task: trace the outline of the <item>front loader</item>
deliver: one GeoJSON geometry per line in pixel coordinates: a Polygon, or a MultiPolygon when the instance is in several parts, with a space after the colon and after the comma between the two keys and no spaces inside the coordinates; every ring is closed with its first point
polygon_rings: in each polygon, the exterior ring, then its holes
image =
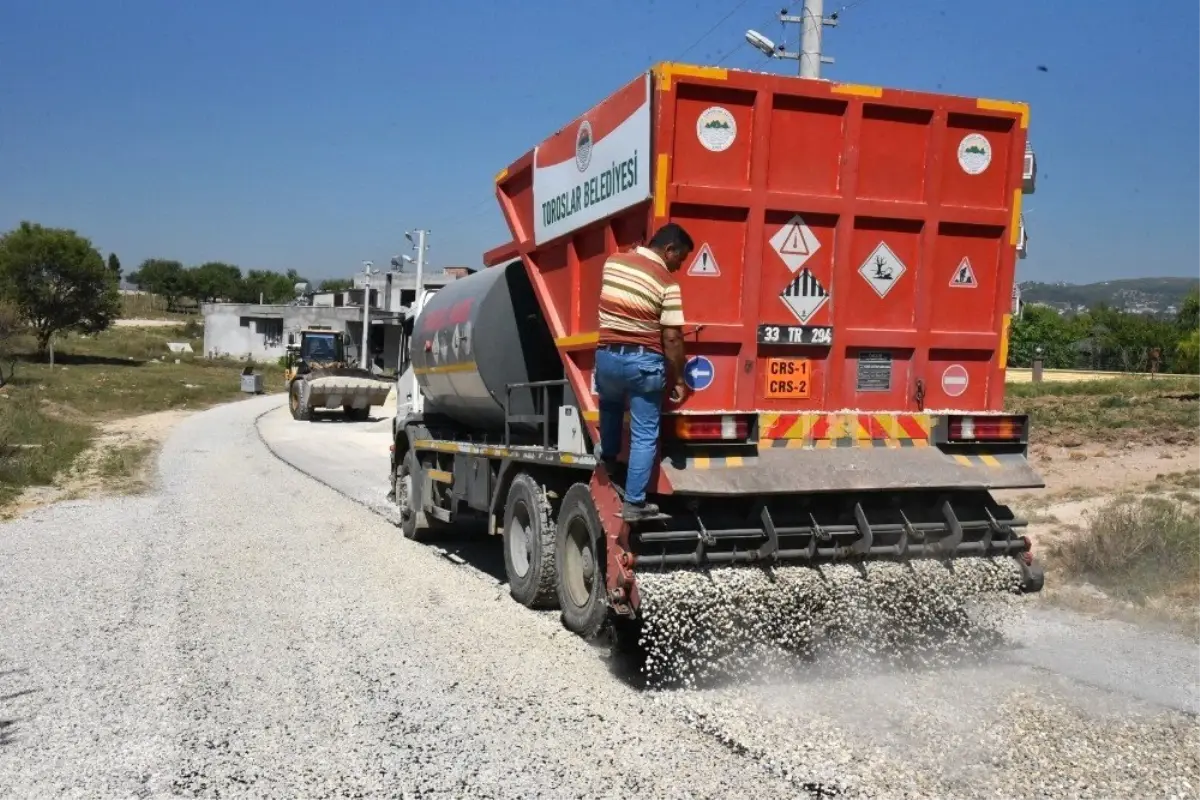
{"type": "Polygon", "coordinates": [[[315,410],[341,408],[346,418],[352,421],[365,421],[369,419],[371,406],[383,404],[391,388],[390,383],[346,361],[346,334],[326,328],[310,327],[289,336],[286,359],[285,378],[289,396],[289,406],[293,418],[300,421],[311,421],[315,410]]]}

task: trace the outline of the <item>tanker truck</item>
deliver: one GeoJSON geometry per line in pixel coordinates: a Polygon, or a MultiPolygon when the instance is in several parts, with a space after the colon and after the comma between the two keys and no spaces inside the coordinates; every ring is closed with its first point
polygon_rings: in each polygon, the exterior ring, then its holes
{"type": "Polygon", "coordinates": [[[1016,594],[1041,591],[1044,579],[1020,519],[992,496],[995,490],[1044,486],[1027,459],[1029,420],[1004,411],[1005,372],[1029,114],[1022,104],[664,62],[645,72],[500,171],[494,189],[512,240],[484,255],[486,268],[440,289],[414,320],[410,355],[424,408],[396,422],[390,478],[404,536],[423,540],[459,519],[501,539],[511,597],[529,607],[560,608],[564,626],[585,638],[642,614],[640,579],[673,571],[895,561],[986,559],[1008,565],[1016,594]],[[641,243],[668,220],[682,224],[697,246],[678,277],[684,301],[687,398],[665,403],[659,457],[650,485],[661,518],[630,525],[621,520],[621,491],[596,458],[598,403],[593,377],[601,271],[606,256],[641,243]]]}

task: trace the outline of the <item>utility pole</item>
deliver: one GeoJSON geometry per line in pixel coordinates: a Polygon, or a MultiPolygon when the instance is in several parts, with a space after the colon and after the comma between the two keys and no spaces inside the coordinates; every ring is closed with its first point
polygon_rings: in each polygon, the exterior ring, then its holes
{"type": "MultiPolygon", "coordinates": [[[[423,307],[423,277],[427,247],[427,236],[430,232],[425,229],[419,229],[415,231],[406,231],[405,237],[416,251],[416,259],[408,255],[404,255],[391,259],[394,266],[405,262],[414,263],[416,267],[414,301],[410,309],[411,316],[416,319],[423,307]]],[[[411,413],[420,413],[423,409],[423,396],[414,377],[409,403],[411,413]]],[[[398,371],[397,384],[397,400],[400,400],[400,384],[402,376],[398,371]]],[[[412,360],[403,358],[405,354],[401,353],[397,363],[400,365],[412,360]]]]}
{"type": "MultiPolygon", "coordinates": [[[[423,275],[425,259],[425,254],[427,249],[426,238],[429,231],[424,229],[415,230],[416,237],[415,242],[411,232],[406,232],[406,237],[418,252],[415,260],[416,270],[416,289],[414,305],[414,317],[419,314],[423,304],[423,275]]],[[[411,257],[406,257],[406,260],[412,261],[411,257]]]]}
{"type": "MultiPolygon", "coordinates": [[[[825,21],[823,14],[823,0],[805,0],[801,21],[802,31],[799,64],[799,73],[801,77],[820,78],[820,66],[822,62],[822,38],[825,21]]],[[[831,57],[827,63],[832,63],[831,57]]]]}
{"type": "Polygon", "coordinates": [[[773,41],[754,30],[747,31],[745,38],[753,46],[771,58],[797,60],[800,76],[805,78],[820,79],[820,64],[834,64],[834,58],[822,55],[822,39],[824,27],[836,27],[838,15],[836,12],[826,19],[823,14],[823,0],[805,0],[801,15],[792,15],[782,11],[777,15],[782,24],[796,24],[801,26],[801,43],[799,51],[788,51],[784,45],[776,45],[773,41]]]}
{"type": "Polygon", "coordinates": [[[371,280],[373,262],[363,260],[365,279],[363,301],[363,327],[362,344],[360,356],[360,368],[368,371],[370,327],[369,329],[370,312],[371,280]]]}

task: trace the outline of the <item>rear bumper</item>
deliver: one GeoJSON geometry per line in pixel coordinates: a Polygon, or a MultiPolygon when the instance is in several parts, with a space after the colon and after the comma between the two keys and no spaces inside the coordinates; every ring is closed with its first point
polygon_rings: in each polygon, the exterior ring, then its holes
{"type": "Polygon", "coordinates": [[[948,451],[933,445],[905,447],[852,447],[819,449],[797,448],[751,448],[746,453],[727,448],[718,455],[670,454],[661,462],[659,491],[663,493],[705,495],[780,494],[824,492],[975,489],[982,490],[1041,488],[1046,485],[1021,452],[948,451]]]}

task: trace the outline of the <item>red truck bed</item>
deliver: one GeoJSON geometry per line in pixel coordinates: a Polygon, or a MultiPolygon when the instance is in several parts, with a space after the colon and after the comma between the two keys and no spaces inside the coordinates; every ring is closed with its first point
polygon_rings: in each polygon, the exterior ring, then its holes
{"type": "Polygon", "coordinates": [[[485,255],[489,267],[518,256],[523,260],[586,417],[594,421],[597,401],[590,390],[602,262],[614,250],[636,245],[667,220],[683,224],[698,245],[692,261],[678,275],[684,299],[689,376],[696,389],[677,413],[758,413],[764,439],[811,425],[829,425],[830,412],[854,410],[857,424],[890,426],[891,437],[928,436],[928,414],[942,410],[997,411],[1003,408],[1008,313],[1014,276],[1028,110],[1024,104],[667,63],[635,79],[510,165],[496,177],[497,195],[514,241],[485,255]]]}

